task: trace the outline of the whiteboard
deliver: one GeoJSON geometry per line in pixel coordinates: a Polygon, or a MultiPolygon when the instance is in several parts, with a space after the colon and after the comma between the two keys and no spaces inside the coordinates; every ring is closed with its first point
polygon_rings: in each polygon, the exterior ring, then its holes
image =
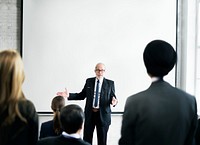
{"type": "MultiPolygon", "coordinates": [[[[31,100],[35,105],[38,112],[51,112],[50,105],[51,101],[58,91],[64,91],[65,86],[71,93],[81,92],[87,78],[95,76],[94,69],[95,65],[99,62],[103,62],[106,66],[105,77],[114,81],[116,94],[119,101],[118,105],[112,108],[112,112],[123,112],[125,102],[127,97],[143,90],[149,87],[151,81],[147,74],[143,61],[143,51],[147,43],[154,39],[162,39],[168,41],[172,46],[176,47],[176,1],[172,0],[23,0],[23,58],[26,78],[23,87],[24,92],[27,98],[31,100]]],[[[164,79],[175,86],[175,69],[164,79]]],[[[65,103],[76,103],[84,108],[85,101],[68,101],[65,103]]]]}

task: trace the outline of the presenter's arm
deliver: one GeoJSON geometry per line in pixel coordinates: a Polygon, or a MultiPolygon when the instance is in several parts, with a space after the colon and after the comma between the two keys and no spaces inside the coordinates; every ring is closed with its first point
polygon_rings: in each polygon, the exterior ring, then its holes
{"type": "Polygon", "coordinates": [[[111,84],[112,88],[111,86],[111,95],[112,97],[111,104],[114,108],[116,106],[118,102],[117,98],[115,94],[115,86],[114,81],[111,81],[112,86],[111,84]]]}
{"type": "Polygon", "coordinates": [[[65,91],[61,92],[57,92],[58,97],[59,96],[62,96],[66,98],[70,97],[69,96],[69,93],[67,89],[65,87],[65,91]]]}

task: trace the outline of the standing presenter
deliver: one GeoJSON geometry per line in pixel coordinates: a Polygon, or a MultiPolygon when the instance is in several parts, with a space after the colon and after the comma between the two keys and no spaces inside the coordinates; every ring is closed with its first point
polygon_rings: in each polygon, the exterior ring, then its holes
{"type": "Polygon", "coordinates": [[[115,90],[114,81],[107,79],[104,77],[105,69],[105,65],[102,63],[98,63],[95,68],[95,71],[96,77],[88,78],[85,83],[84,87],[80,93],[69,93],[67,89],[66,88],[64,92],[57,92],[57,95],[60,95],[67,98],[69,100],[84,100],[86,97],[85,111],[85,115],[84,132],[83,139],[88,142],[92,144],[93,137],[93,133],[96,126],[97,135],[98,145],[106,145],[107,143],[107,134],[109,127],[111,123],[111,110],[110,105],[114,106],[113,107],[117,105],[118,101],[115,94],[115,90]]]}

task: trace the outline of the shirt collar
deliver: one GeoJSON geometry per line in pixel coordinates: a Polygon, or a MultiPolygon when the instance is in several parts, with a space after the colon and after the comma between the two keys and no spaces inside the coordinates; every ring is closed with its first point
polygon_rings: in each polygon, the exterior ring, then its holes
{"type": "Polygon", "coordinates": [[[151,78],[152,82],[156,82],[156,81],[160,80],[160,77],[153,77],[151,78]]]}
{"type": "Polygon", "coordinates": [[[76,133],[69,134],[64,131],[63,130],[62,134],[64,137],[69,138],[69,137],[72,138],[77,138],[78,139],[82,137],[78,134],[76,133]]]}
{"type": "Polygon", "coordinates": [[[95,81],[96,79],[95,83],[98,79],[100,83],[102,83],[104,78],[102,76],[100,79],[96,78],[95,81]]]}

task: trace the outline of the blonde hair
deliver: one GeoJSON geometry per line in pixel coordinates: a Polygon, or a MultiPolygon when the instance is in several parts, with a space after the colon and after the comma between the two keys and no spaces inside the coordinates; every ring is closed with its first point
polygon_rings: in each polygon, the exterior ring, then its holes
{"type": "Polygon", "coordinates": [[[21,114],[19,111],[18,104],[19,100],[25,99],[24,95],[22,91],[22,85],[24,81],[25,76],[24,75],[24,68],[22,60],[20,55],[16,50],[12,49],[10,49],[6,50],[0,51],[0,98],[0,114],[4,113],[8,115],[4,118],[4,125],[6,125],[10,124],[14,121],[16,116],[18,116],[22,121],[26,122],[26,120],[21,114]]]}

